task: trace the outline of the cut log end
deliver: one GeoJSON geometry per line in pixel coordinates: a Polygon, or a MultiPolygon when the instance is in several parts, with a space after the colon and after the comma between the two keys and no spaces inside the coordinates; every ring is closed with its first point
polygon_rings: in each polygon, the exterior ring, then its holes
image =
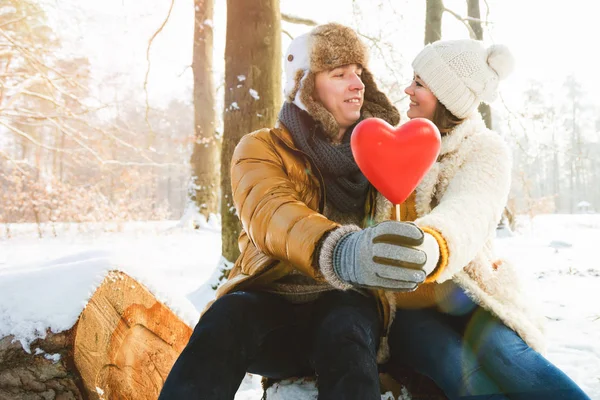
{"type": "Polygon", "coordinates": [[[173,364],[185,346],[192,332],[191,328],[181,321],[176,315],[160,302],[145,288],[126,274],[113,271],[106,278],[92,297],[81,315],[75,332],[74,347],[74,362],[82,378],[86,392],[90,399],[122,399],[157,398],[165,380],[173,364]]]}

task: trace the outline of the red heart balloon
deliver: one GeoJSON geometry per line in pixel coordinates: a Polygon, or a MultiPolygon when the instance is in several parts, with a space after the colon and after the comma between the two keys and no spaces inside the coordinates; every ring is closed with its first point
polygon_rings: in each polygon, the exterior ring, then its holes
{"type": "Polygon", "coordinates": [[[360,122],[354,129],[351,139],[351,147],[353,155],[360,169],[373,186],[393,204],[401,204],[408,198],[437,159],[441,144],[441,137],[438,128],[429,120],[422,118],[415,118],[397,128],[393,127],[383,120],[376,118],[369,118],[360,122]]]}

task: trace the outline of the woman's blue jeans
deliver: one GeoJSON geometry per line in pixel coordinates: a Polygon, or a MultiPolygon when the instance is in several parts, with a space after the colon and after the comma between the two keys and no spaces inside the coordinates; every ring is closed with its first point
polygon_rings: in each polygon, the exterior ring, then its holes
{"type": "Polygon", "coordinates": [[[461,315],[450,315],[433,308],[411,310],[398,309],[389,333],[390,362],[409,367],[430,378],[441,388],[449,399],[510,399],[529,400],[590,399],[587,395],[565,374],[541,355],[529,347],[517,334],[488,312],[471,302],[471,310],[461,315]]]}

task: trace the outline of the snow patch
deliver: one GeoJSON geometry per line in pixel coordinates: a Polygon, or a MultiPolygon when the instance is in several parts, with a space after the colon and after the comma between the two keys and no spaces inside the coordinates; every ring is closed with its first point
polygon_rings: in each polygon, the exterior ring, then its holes
{"type": "Polygon", "coordinates": [[[61,355],[58,353],[54,354],[44,354],[44,358],[45,358],[53,362],[53,363],[57,363],[61,358],[61,355]]]}
{"type": "Polygon", "coordinates": [[[259,100],[260,98],[257,91],[253,89],[249,89],[249,92],[252,97],[256,100],[259,100]]]}
{"type": "MultiPolygon", "coordinates": [[[[71,328],[97,287],[111,269],[121,269],[145,286],[191,327],[195,325],[201,312],[214,297],[214,288],[220,284],[221,269],[232,265],[221,257],[220,216],[212,214],[207,220],[193,208],[181,221],[133,222],[124,224],[121,230],[110,232],[106,224],[56,224],[58,237],[37,238],[36,224],[11,224],[12,239],[0,238],[0,337],[12,335],[31,353],[30,344],[35,339],[45,337],[47,330],[57,333],[71,328]]],[[[600,312],[597,306],[600,302],[600,268],[597,262],[597,250],[600,233],[600,214],[580,215],[546,215],[524,220],[512,236],[495,239],[499,256],[510,258],[525,279],[529,296],[541,303],[541,309],[547,318],[548,358],[577,383],[592,398],[600,398],[600,312]],[[559,241],[569,243],[571,247],[554,246],[548,244],[559,241]]],[[[262,397],[259,376],[248,376],[240,387],[235,400],[255,400],[262,397]]],[[[315,393],[306,381],[296,390],[291,384],[280,386],[274,396],[287,399],[285,390],[314,397],[315,393]]],[[[34,348],[34,354],[47,356],[43,350],[34,348]]],[[[409,399],[409,393],[403,391],[400,400],[409,399]]]]}

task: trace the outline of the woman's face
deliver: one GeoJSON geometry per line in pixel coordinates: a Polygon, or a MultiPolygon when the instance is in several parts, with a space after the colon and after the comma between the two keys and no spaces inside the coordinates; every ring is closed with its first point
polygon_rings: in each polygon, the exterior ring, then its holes
{"type": "Polygon", "coordinates": [[[425,118],[433,121],[433,119],[438,102],[436,97],[419,77],[418,75],[415,75],[413,80],[409,86],[405,89],[405,93],[410,97],[410,106],[407,115],[410,119],[417,118],[425,118]]]}
{"type": "Polygon", "coordinates": [[[323,105],[333,116],[341,129],[345,130],[357,121],[360,117],[360,111],[363,103],[364,91],[365,87],[361,80],[362,68],[359,64],[350,64],[327,71],[317,72],[315,79],[315,90],[314,94],[315,100],[320,101],[323,105]]]}

